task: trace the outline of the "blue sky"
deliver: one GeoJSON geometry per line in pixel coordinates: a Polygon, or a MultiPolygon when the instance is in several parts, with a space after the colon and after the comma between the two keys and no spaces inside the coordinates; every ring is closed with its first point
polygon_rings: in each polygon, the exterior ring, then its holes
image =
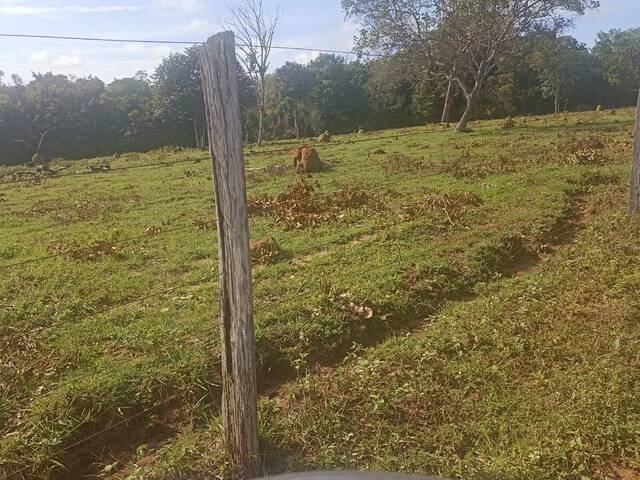
{"type": "MultiPolygon", "coordinates": [[[[0,0],[0,33],[34,33],[39,34],[200,41],[219,30],[226,16],[227,6],[234,0],[138,0],[0,0]]],[[[132,75],[139,70],[152,71],[162,57],[185,47],[164,45],[109,44],[33,39],[12,39],[0,38],[0,69],[6,73],[18,73],[26,80],[31,77],[31,71],[43,72],[50,71],[81,76],[92,74],[106,80],[132,75]]],[[[344,19],[339,0],[263,0],[266,7],[273,9],[279,6],[282,16],[275,44],[350,50],[356,26],[344,19]]],[[[569,33],[591,46],[598,31],[614,28],[626,28],[640,26],[640,0],[601,0],[601,7],[576,20],[574,29],[569,33]]],[[[286,51],[274,51],[271,63],[276,66],[288,60],[307,62],[314,54],[286,51]]]]}

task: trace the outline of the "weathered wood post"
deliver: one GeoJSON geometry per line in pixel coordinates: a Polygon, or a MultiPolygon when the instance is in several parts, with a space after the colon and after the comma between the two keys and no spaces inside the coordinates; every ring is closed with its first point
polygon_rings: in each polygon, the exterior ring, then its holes
{"type": "Polygon", "coordinates": [[[640,90],[639,88],[638,101],[636,111],[634,141],[632,157],[632,165],[630,185],[629,213],[636,213],[640,206],[640,90]]]}
{"type": "Polygon", "coordinates": [[[258,438],[257,431],[257,399],[255,345],[252,298],[252,284],[241,121],[234,36],[232,32],[222,32],[209,38],[201,51],[201,73],[207,120],[217,216],[219,268],[220,272],[220,314],[222,350],[222,413],[226,446],[233,460],[247,479],[259,476],[258,438]]]}

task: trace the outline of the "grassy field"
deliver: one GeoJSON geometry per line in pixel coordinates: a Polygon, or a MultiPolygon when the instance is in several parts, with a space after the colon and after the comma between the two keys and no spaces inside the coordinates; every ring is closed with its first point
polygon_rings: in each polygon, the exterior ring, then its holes
{"type": "MultiPolygon", "coordinates": [[[[254,284],[260,393],[260,438],[267,472],[320,468],[380,469],[479,479],[601,479],[634,474],[640,465],[640,222],[625,213],[633,112],[622,110],[517,119],[513,128],[503,128],[502,120],[475,122],[472,133],[461,135],[437,125],[338,137],[316,148],[328,169],[310,176],[297,175],[289,167],[295,142],[280,141],[246,152],[251,238],[265,241],[254,253],[254,284]]],[[[202,151],[170,149],[69,163],[64,176],[39,183],[9,182],[0,185],[0,478],[192,479],[234,474],[222,447],[220,434],[215,222],[208,160],[202,151]],[[76,175],[106,160],[111,172],[76,175]]]]}

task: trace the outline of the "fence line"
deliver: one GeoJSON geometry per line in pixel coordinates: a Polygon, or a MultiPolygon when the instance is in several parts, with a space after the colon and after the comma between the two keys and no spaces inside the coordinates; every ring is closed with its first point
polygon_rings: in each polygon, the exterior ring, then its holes
{"type": "MultiPolygon", "coordinates": [[[[211,158],[208,156],[197,157],[167,162],[152,162],[111,168],[104,171],[84,171],[50,176],[52,177],[44,177],[48,180],[85,175],[95,175],[108,174],[114,171],[123,171],[140,168],[160,168],[172,166],[177,164],[192,163],[199,163],[211,158]]],[[[407,132],[382,136],[340,141],[309,145],[317,149],[322,149],[358,143],[401,138],[399,137],[416,136],[439,131],[435,129],[412,132],[407,132]]],[[[244,157],[266,156],[281,153],[288,153],[297,148],[297,145],[305,144],[305,137],[298,140],[290,140],[293,144],[287,147],[258,151],[249,151],[244,153],[244,157]]],[[[0,184],[14,184],[18,182],[10,180],[0,182],[0,184]]],[[[19,174],[22,172],[7,172],[3,176],[10,176],[14,173],[19,174]]],[[[425,128],[417,126],[407,128],[425,128]]]]}
{"type": "MultiPolygon", "coordinates": [[[[151,239],[166,234],[189,229],[193,227],[198,228],[193,221],[192,223],[173,228],[162,230],[155,233],[143,234],[119,240],[94,244],[67,251],[39,257],[28,259],[10,264],[0,265],[0,270],[3,270],[15,267],[59,257],[71,255],[96,248],[100,248],[127,243],[137,240],[144,239],[151,239]]],[[[411,177],[406,179],[396,180],[374,185],[367,186],[366,191],[369,192],[384,191],[384,190],[411,180],[411,177]]],[[[336,146],[347,142],[335,143],[336,146]]]]}

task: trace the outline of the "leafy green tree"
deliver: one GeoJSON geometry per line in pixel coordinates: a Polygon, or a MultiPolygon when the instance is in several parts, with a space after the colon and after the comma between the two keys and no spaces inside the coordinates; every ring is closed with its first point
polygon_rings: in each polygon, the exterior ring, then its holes
{"type": "MultiPolygon", "coordinates": [[[[388,59],[382,59],[373,61],[368,64],[368,76],[365,87],[367,92],[367,100],[369,112],[364,123],[367,128],[389,128],[414,124],[425,117],[413,109],[413,102],[416,97],[416,87],[427,84],[418,82],[411,76],[407,64],[400,59],[392,57],[388,59]]],[[[433,83],[429,83],[429,88],[421,91],[437,94],[440,92],[435,92],[433,83]]],[[[425,102],[430,106],[432,102],[425,102]]]]}
{"type": "Polygon", "coordinates": [[[136,150],[151,148],[157,144],[158,137],[152,115],[152,88],[147,76],[140,73],[135,76],[127,78],[116,79],[107,85],[103,96],[105,103],[111,110],[112,120],[119,133],[118,143],[120,147],[136,150]]]}
{"type": "Polygon", "coordinates": [[[312,112],[313,108],[311,104],[311,95],[316,83],[316,78],[314,73],[309,67],[293,62],[287,62],[277,69],[274,74],[274,80],[281,93],[280,98],[282,106],[286,113],[286,116],[291,119],[293,126],[296,138],[300,137],[301,131],[309,134],[314,126],[311,120],[314,116],[312,112]]]}
{"type": "Polygon", "coordinates": [[[593,49],[593,53],[600,62],[602,74],[609,84],[620,91],[622,98],[620,103],[630,106],[635,99],[635,94],[640,84],[640,27],[624,30],[615,29],[599,33],[597,41],[593,49]]]}
{"type": "Polygon", "coordinates": [[[366,90],[367,70],[365,66],[359,62],[348,62],[342,57],[330,54],[323,54],[310,62],[308,67],[316,79],[312,94],[312,98],[320,119],[319,129],[335,132],[344,132],[357,130],[366,118],[367,114],[367,95],[366,90]]]}
{"type": "Polygon", "coordinates": [[[532,64],[540,77],[542,90],[545,97],[552,97],[554,101],[554,112],[558,113],[562,109],[566,110],[570,95],[574,93],[576,88],[587,75],[590,68],[590,53],[584,44],[578,42],[575,38],[568,36],[541,35],[537,43],[537,47],[531,58],[532,64]]]}
{"type": "Polygon", "coordinates": [[[173,53],[164,58],[153,74],[153,115],[155,119],[164,129],[166,134],[178,144],[194,145],[198,148],[204,148],[206,141],[205,114],[200,72],[199,55],[199,46],[193,46],[180,53],[173,53]],[[190,131],[190,135],[184,134],[190,131]]]}

